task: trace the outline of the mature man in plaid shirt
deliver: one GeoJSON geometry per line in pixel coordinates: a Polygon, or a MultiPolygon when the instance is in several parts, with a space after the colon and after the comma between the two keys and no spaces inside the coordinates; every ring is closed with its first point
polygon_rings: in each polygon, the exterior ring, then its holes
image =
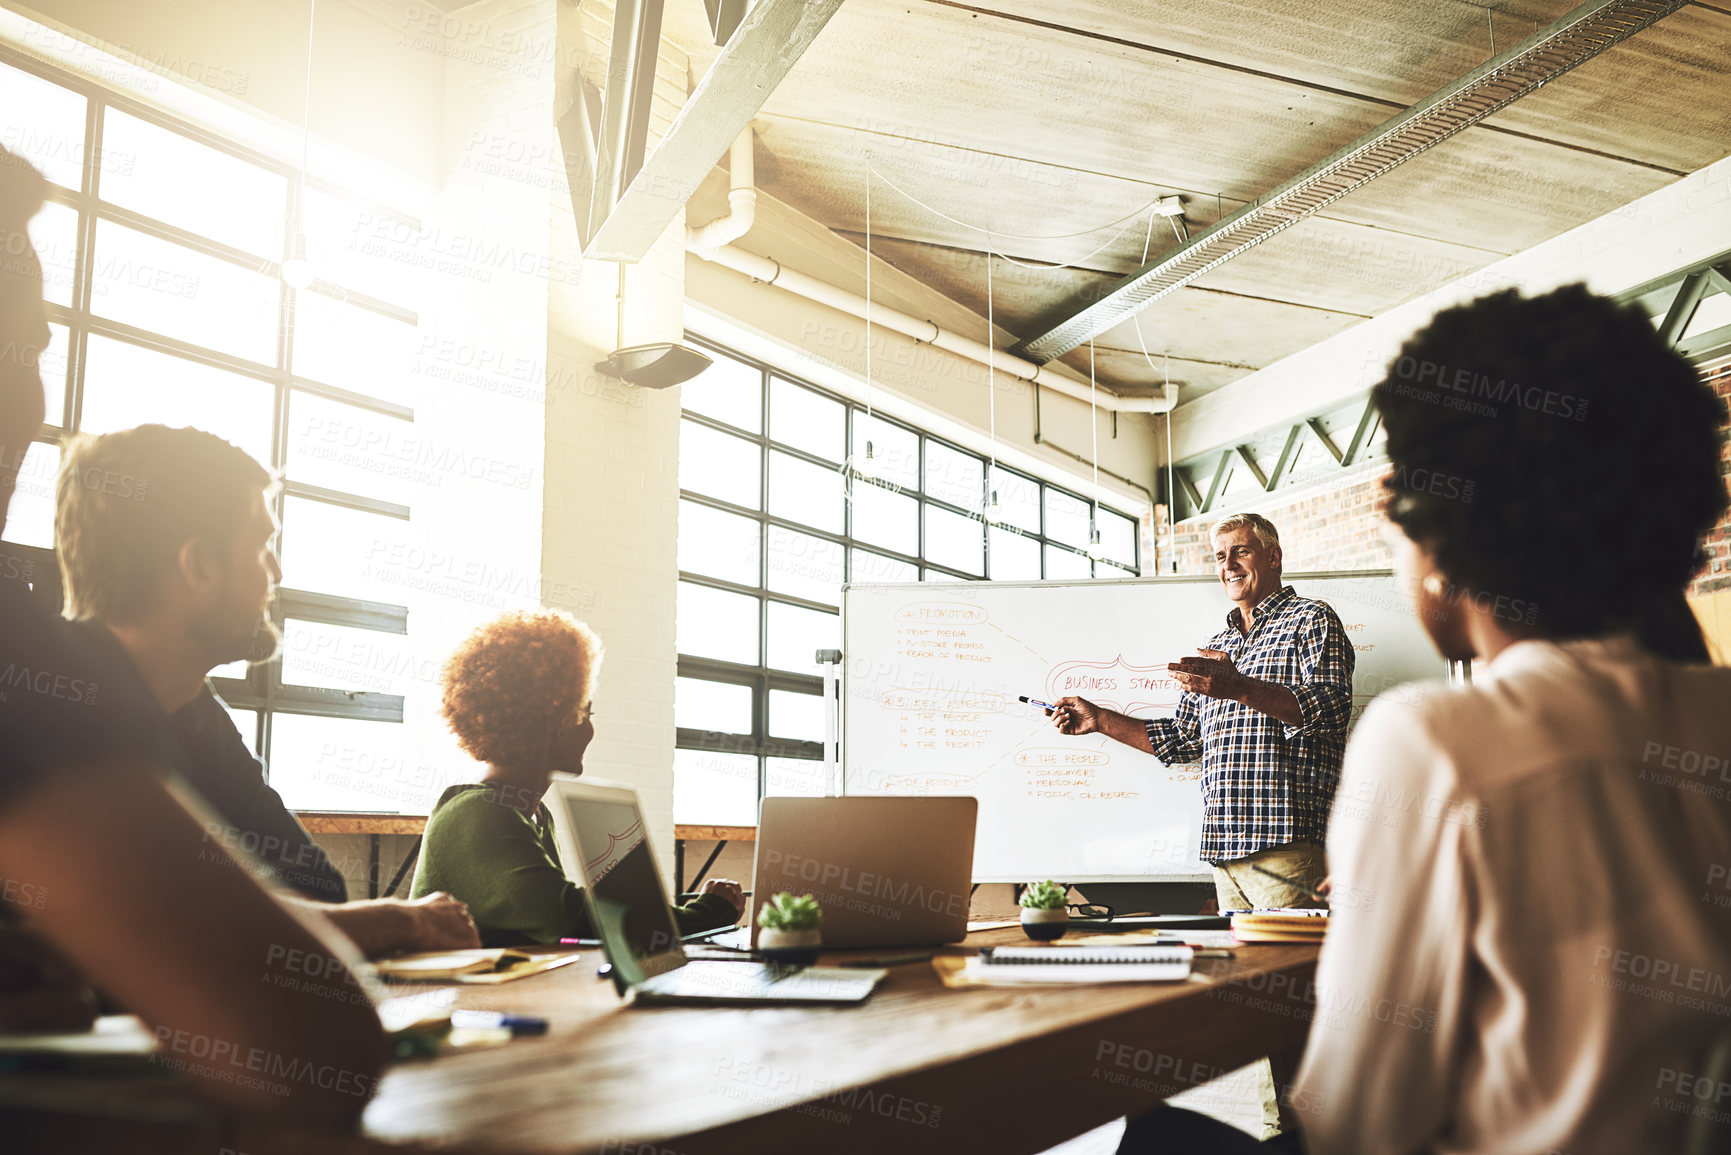
{"type": "Polygon", "coordinates": [[[1281,582],[1282,554],[1275,526],[1257,514],[1236,514],[1215,525],[1212,536],[1218,575],[1234,606],[1226,625],[1198,655],[1169,665],[1184,691],[1176,717],[1142,721],[1073,696],[1054,703],[1055,725],[1066,734],[1100,732],[1170,763],[1202,759],[1204,811],[1201,857],[1212,864],[1221,909],[1312,905],[1304,891],[1261,873],[1256,866],[1313,886],[1326,875],[1322,844],[1340,772],[1350,711],[1355,654],[1337,614],[1325,603],[1305,598],[1281,582]]]}

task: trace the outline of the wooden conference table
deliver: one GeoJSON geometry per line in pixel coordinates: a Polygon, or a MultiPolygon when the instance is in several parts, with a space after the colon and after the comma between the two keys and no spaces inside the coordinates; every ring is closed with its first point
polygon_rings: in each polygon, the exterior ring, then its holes
{"type": "MultiPolygon", "coordinates": [[[[1302,1047],[1314,1006],[1312,945],[1240,946],[1233,958],[1197,960],[1197,978],[1179,984],[1026,989],[945,989],[927,961],[895,966],[866,1005],[834,1008],[622,1007],[611,983],[596,979],[597,954],[555,971],[495,987],[464,986],[458,1005],[548,1017],[549,1034],[392,1068],[353,1136],[306,1132],[277,1121],[220,1114],[177,1087],[36,1076],[0,1078],[4,1129],[36,1141],[19,1150],[83,1150],[88,1142],[125,1140],[114,1149],[264,1155],[425,1151],[655,1155],[808,1150],[830,1153],[1035,1152],[1268,1055],[1285,1068],[1302,1047]]],[[[1017,928],[971,933],[967,947],[1025,942],[1017,928]]]]}

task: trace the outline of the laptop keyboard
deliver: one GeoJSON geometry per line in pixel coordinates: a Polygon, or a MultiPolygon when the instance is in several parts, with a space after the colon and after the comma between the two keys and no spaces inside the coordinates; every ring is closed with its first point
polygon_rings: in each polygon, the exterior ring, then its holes
{"type": "Polygon", "coordinates": [[[870,994],[882,972],[818,967],[798,968],[776,968],[760,964],[698,961],[645,980],[640,989],[657,997],[792,1001],[858,1001],[870,994]]]}

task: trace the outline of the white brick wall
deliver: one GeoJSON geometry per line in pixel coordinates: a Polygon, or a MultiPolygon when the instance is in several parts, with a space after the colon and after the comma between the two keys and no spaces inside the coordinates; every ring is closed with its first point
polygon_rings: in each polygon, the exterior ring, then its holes
{"type": "MultiPolygon", "coordinates": [[[[679,392],[635,389],[591,371],[618,341],[618,265],[578,261],[579,243],[567,196],[555,190],[550,207],[550,247],[556,259],[568,259],[581,268],[576,280],[549,282],[546,298],[548,360],[574,366],[568,387],[549,392],[546,413],[546,479],[542,566],[547,588],[577,592],[588,604],[567,606],[588,620],[608,647],[597,704],[597,737],[585,761],[587,774],[636,786],[664,868],[671,878],[676,594],[679,392]]],[[[642,263],[627,267],[623,340],[625,345],[680,340],[683,326],[684,221],[681,213],[642,263]]],[[[600,17],[579,18],[561,19],[561,57],[598,60],[600,17]]],[[[665,81],[677,70],[663,61],[650,146],[672,120],[681,90],[665,81]]]]}

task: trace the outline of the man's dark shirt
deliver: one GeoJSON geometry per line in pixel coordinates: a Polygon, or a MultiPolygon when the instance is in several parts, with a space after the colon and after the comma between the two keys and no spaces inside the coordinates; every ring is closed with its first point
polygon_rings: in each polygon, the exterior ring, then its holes
{"type": "Polygon", "coordinates": [[[221,839],[232,850],[237,847],[268,867],[279,882],[310,899],[329,903],[347,902],[346,884],[341,874],[265,779],[262,765],[251,753],[225,707],[207,682],[196,700],[171,715],[172,727],[186,756],[186,777],[228,826],[221,839]]]}
{"type": "MultiPolygon", "coordinates": [[[[201,796],[219,821],[206,835],[243,860],[249,858],[266,868],[275,881],[316,902],[342,902],[348,900],[345,880],[272,788],[265,782],[262,764],[252,755],[222,703],[207,683],[194,701],[163,720],[176,753],[175,763],[187,783],[201,796]]],[[[122,672],[113,677],[149,691],[129,653],[108,628],[96,621],[68,623],[70,631],[80,635],[89,649],[103,654],[108,665],[122,672]]],[[[163,718],[160,706],[152,699],[158,718],[163,718]]]]}
{"type": "Polygon", "coordinates": [[[28,588],[27,564],[16,554],[0,554],[0,804],[40,782],[46,775],[121,758],[170,770],[181,766],[180,753],[163,713],[127,656],[91,642],[86,633],[39,605],[28,588]]]}

